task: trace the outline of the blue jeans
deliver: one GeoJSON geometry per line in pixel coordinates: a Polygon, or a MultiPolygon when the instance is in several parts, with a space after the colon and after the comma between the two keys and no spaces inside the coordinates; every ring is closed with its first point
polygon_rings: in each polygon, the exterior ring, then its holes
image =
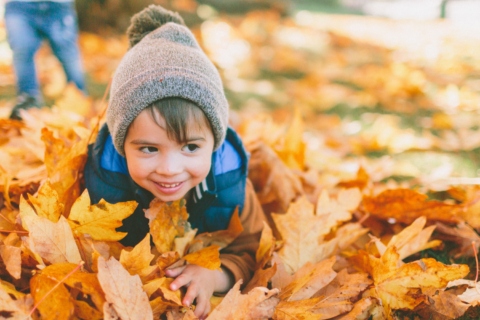
{"type": "Polygon", "coordinates": [[[85,91],[85,84],[83,68],[78,45],[78,35],[77,16],[73,2],[61,3],[47,1],[35,2],[20,2],[12,1],[5,4],[5,23],[9,45],[13,52],[13,65],[17,80],[17,89],[19,94],[25,93],[41,99],[39,85],[34,62],[34,56],[44,39],[48,41],[54,54],[62,64],[68,82],[72,82],[80,89],[85,91]]]}

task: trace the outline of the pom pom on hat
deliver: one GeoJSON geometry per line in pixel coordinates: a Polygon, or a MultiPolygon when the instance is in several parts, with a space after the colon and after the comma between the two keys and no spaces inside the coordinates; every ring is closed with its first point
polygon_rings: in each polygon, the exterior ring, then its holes
{"type": "Polygon", "coordinates": [[[203,112],[210,123],[215,141],[214,148],[217,149],[224,141],[228,124],[228,103],[225,96],[221,79],[217,69],[201,49],[192,33],[184,24],[180,16],[157,5],[152,5],[133,16],[128,31],[130,39],[130,48],[122,59],[113,76],[107,113],[107,124],[117,151],[124,156],[124,142],[129,126],[142,111],[154,102],[166,98],[174,97],[186,99],[196,104],[203,112]]]}
{"type": "Polygon", "coordinates": [[[148,34],[152,31],[156,29],[169,22],[173,22],[181,25],[185,25],[184,21],[178,13],[167,10],[160,6],[156,5],[149,5],[149,6],[136,14],[132,16],[129,28],[127,30],[127,35],[129,40],[130,48],[142,40],[144,36],[148,34]]]}

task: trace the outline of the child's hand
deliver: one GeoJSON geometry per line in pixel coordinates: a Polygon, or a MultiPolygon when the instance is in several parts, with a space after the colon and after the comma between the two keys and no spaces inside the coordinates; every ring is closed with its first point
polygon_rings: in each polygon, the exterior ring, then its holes
{"type": "Polygon", "coordinates": [[[210,311],[210,299],[214,292],[225,292],[229,290],[233,284],[233,278],[227,270],[211,270],[192,264],[172,269],[167,269],[165,272],[168,277],[176,278],[170,285],[170,290],[176,290],[184,286],[188,288],[182,302],[184,306],[189,307],[196,299],[196,306],[194,314],[201,319],[206,317],[210,311]]]}

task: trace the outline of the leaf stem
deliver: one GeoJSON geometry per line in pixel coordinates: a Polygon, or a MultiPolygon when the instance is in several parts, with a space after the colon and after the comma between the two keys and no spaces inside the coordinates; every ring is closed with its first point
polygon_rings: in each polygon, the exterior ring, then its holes
{"type": "Polygon", "coordinates": [[[49,295],[61,284],[69,277],[79,269],[84,263],[84,261],[80,261],[76,267],[70,272],[61,280],[44,295],[34,306],[30,312],[28,316],[31,316],[38,307],[45,299],[48,295],[49,295]]]}

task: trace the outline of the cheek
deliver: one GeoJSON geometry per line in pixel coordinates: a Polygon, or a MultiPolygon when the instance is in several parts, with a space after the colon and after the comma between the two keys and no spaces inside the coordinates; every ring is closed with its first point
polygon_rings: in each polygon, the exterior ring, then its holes
{"type": "Polygon", "coordinates": [[[193,163],[190,170],[192,175],[202,180],[207,176],[211,168],[211,154],[209,154],[204,156],[203,155],[202,159],[199,159],[193,163]]]}

